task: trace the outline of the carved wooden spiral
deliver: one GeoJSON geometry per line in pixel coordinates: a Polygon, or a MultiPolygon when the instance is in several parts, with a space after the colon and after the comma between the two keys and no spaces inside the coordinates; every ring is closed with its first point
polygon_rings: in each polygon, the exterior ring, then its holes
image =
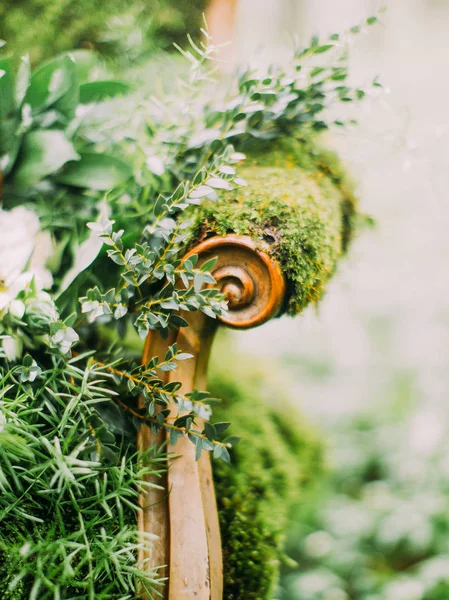
{"type": "Polygon", "coordinates": [[[212,237],[202,242],[190,251],[188,255],[198,254],[200,258],[199,264],[215,256],[217,257],[217,263],[212,273],[217,282],[218,286],[225,295],[228,301],[228,314],[220,319],[226,325],[236,328],[248,328],[260,325],[278,314],[281,309],[284,300],[286,286],[284,277],[279,266],[264,250],[259,247],[248,236],[229,235],[224,237],[212,237]]]}

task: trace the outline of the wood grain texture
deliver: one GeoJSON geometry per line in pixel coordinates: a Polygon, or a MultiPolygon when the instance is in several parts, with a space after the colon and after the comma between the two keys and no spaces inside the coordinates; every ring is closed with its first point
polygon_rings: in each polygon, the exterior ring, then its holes
{"type": "MultiPolygon", "coordinates": [[[[140,557],[142,568],[150,570],[162,565],[169,565],[162,572],[169,579],[164,591],[164,600],[223,600],[223,567],[221,541],[210,457],[210,453],[203,451],[199,461],[195,461],[195,447],[187,437],[180,438],[174,447],[169,443],[165,431],[156,436],[145,426],[139,434],[139,446],[143,452],[150,445],[166,442],[169,460],[164,490],[153,488],[141,496],[142,511],[138,524],[140,531],[159,535],[158,541],[140,557]]],[[[246,236],[229,235],[205,240],[190,251],[185,258],[198,253],[198,266],[213,257],[218,257],[213,273],[219,287],[226,296],[229,310],[220,320],[223,324],[237,328],[247,328],[259,325],[278,314],[284,303],[286,290],[284,278],[277,263],[262,248],[257,246],[246,236]]],[[[195,389],[206,389],[207,366],[217,322],[199,312],[187,312],[182,314],[189,326],[171,334],[165,340],[155,331],[148,336],[145,347],[143,363],[155,355],[162,357],[170,345],[176,342],[181,350],[192,354],[193,358],[179,363],[176,371],[165,374],[167,381],[181,381],[180,393],[187,393],[195,389]]],[[[174,421],[179,415],[178,406],[174,402],[169,405],[171,412],[167,421],[174,421]]],[[[197,416],[195,428],[202,431],[204,422],[197,416]]],[[[141,593],[140,598],[150,600],[148,596],[141,593]]]]}
{"type": "MultiPolygon", "coordinates": [[[[164,474],[162,477],[147,477],[145,481],[152,486],[140,495],[139,502],[141,509],[138,514],[138,528],[139,532],[154,534],[157,538],[151,545],[147,543],[142,535],[140,542],[146,549],[139,551],[138,560],[141,569],[150,571],[157,567],[159,576],[163,578],[168,578],[170,526],[167,501],[167,478],[164,474]]],[[[177,333],[171,332],[168,338],[164,340],[160,335],[153,332],[147,336],[141,363],[146,365],[153,356],[157,356],[163,359],[168,345],[173,344],[177,333]]],[[[161,446],[165,441],[165,432],[161,431],[156,436],[147,425],[142,425],[137,437],[137,447],[141,453],[145,453],[149,448],[161,446]]],[[[138,589],[138,597],[146,600],[148,597],[143,590],[138,589]]],[[[167,585],[161,591],[164,600],[168,597],[167,585]]],[[[167,382],[169,373],[161,373],[161,378],[167,382]]],[[[144,405],[144,398],[139,398],[138,404],[141,409],[144,405]]]]}

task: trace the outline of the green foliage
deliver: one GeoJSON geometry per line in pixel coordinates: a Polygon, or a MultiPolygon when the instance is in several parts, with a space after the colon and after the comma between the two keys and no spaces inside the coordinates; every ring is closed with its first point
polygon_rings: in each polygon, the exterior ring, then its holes
{"type": "Polygon", "coordinates": [[[4,419],[0,436],[0,512],[1,516],[0,541],[0,576],[5,597],[22,598],[28,589],[30,598],[48,599],[57,597],[110,598],[131,598],[128,593],[139,579],[151,594],[158,587],[157,576],[144,576],[135,565],[135,554],[138,548],[151,543],[151,539],[138,541],[135,530],[127,525],[128,513],[134,514],[145,474],[161,471],[163,458],[152,451],[145,457],[136,458],[133,439],[128,437],[133,428],[123,422],[123,416],[113,408],[113,393],[106,385],[112,374],[91,363],[87,369],[78,367],[79,360],[73,359],[68,362],[56,356],[30,377],[30,369],[36,364],[28,354],[21,365],[7,371],[2,367],[1,413],[4,419]],[[115,453],[120,448],[120,459],[115,453]]]}
{"type": "Polygon", "coordinates": [[[223,543],[225,584],[223,600],[271,600],[277,581],[289,515],[294,507],[301,503],[310,480],[316,479],[321,471],[321,443],[316,433],[290,406],[279,391],[279,382],[267,376],[267,370],[261,366],[257,368],[246,358],[231,353],[229,343],[219,349],[216,360],[212,361],[210,384],[211,392],[223,400],[213,412],[218,417],[232,418],[230,433],[243,439],[232,451],[232,465],[218,463],[213,466],[223,543]]]}
{"type": "Polygon", "coordinates": [[[249,236],[261,244],[267,244],[270,252],[279,262],[289,282],[289,301],[287,310],[291,314],[299,313],[309,302],[316,302],[321,296],[328,280],[334,271],[338,260],[346,249],[354,228],[355,202],[351,187],[335,156],[321,150],[310,140],[284,139],[271,144],[247,144],[245,148],[249,163],[239,170],[239,174],[249,186],[223,194],[219,201],[205,201],[194,214],[193,238],[201,238],[216,234],[225,235],[230,232],[249,236]]]}
{"type": "MultiPolygon", "coordinates": [[[[226,412],[221,422],[212,421],[209,393],[197,390],[183,396],[176,380],[164,385],[160,373],[176,370],[178,361],[190,358],[174,344],[164,357],[151,357],[144,366],[123,339],[131,331],[142,338],[155,329],[163,335],[187,325],[181,311],[200,311],[214,319],[226,310],[224,299],[214,285],[213,260],[198,268],[195,255],[182,262],[187,245],[192,242],[191,219],[203,199],[210,201],[247,184],[239,175],[243,148],[249,147],[253,160],[275,139],[313,136],[333,122],[324,110],[333,102],[362,98],[362,91],[341,86],[347,74],[341,63],[345,51],[332,40],[295,51],[290,68],[242,74],[233,90],[223,89],[213,80],[215,47],[208,40],[183,52],[192,65],[180,87],[155,101],[125,93],[129,84],[113,82],[91,52],[79,51],[59,56],[38,67],[31,76],[25,58],[17,71],[13,59],[0,62],[0,166],[4,180],[0,226],[0,368],[3,379],[0,396],[1,485],[5,493],[0,500],[1,550],[9,557],[2,568],[8,591],[30,598],[131,598],[138,578],[152,591],[157,584],[157,574],[145,576],[138,570],[135,501],[145,474],[158,472],[157,459],[141,465],[130,442],[143,422],[156,433],[165,428],[172,443],[185,434],[196,447],[196,456],[207,450],[226,464],[237,436],[222,439],[228,426],[226,412]],[[317,71],[316,59],[335,51],[338,68],[324,67],[317,71]],[[178,409],[173,416],[167,407],[173,401],[178,409]],[[198,426],[197,415],[207,420],[204,428],[198,426]],[[137,407],[136,397],[144,398],[144,408],[137,407]]],[[[222,471],[222,518],[227,522],[235,517],[236,527],[226,533],[230,595],[248,587],[248,598],[269,593],[274,581],[281,533],[286,517],[278,498],[291,505],[295,500],[294,485],[304,483],[314,446],[304,431],[295,437],[287,417],[260,404],[255,421],[249,421],[243,405],[235,405],[235,430],[262,436],[256,452],[250,442],[234,455],[240,471],[222,471]],[[261,524],[248,535],[236,522],[261,524]],[[303,470],[295,469],[298,445],[303,470]],[[244,570],[253,569],[250,579],[244,570]]],[[[326,260],[318,275],[333,269],[336,256],[345,247],[353,199],[344,192],[340,171],[328,165],[310,168],[301,153],[300,165],[291,169],[294,202],[285,197],[281,208],[292,233],[279,257],[287,272],[289,256],[307,246],[306,235],[317,235],[326,260]],[[296,202],[306,190],[310,203],[302,208],[296,202]],[[317,212],[317,219],[306,217],[306,211],[317,212]],[[294,238],[295,226],[303,227],[294,238]],[[307,182],[295,181],[307,174],[307,182]]],[[[283,167],[251,165],[276,194],[277,184],[287,185],[283,167]]],[[[313,280],[317,255],[300,275],[313,280]]],[[[292,301],[302,307],[306,301],[292,285],[292,301]]],[[[256,240],[261,226],[257,211],[253,210],[256,240]]],[[[72,24],[69,2],[64,15],[72,24]]]]}
{"type": "MultiPolygon", "coordinates": [[[[5,58],[0,61],[0,131],[0,168],[4,177],[9,176],[5,181],[18,191],[25,191],[47,178],[58,177],[72,186],[84,188],[109,189],[125,183],[131,175],[131,169],[117,158],[102,154],[88,156],[92,165],[86,166],[86,159],[76,151],[86,143],[78,134],[79,123],[75,117],[80,97],[85,97],[85,86],[79,82],[76,59],[71,55],[63,55],[42,65],[31,74],[27,58],[22,58],[19,70],[15,69],[12,59],[5,58]],[[93,178],[100,182],[93,186],[93,178]],[[62,169],[67,164],[66,170],[62,169]]],[[[102,90],[100,99],[120,94],[128,88],[119,84],[111,88],[110,82],[95,81],[97,94],[102,90]]]]}
{"type": "Polygon", "coordinates": [[[108,54],[122,53],[133,58],[136,52],[169,46],[176,40],[184,43],[186,32],[199,30],[205,5],[205,0],[147,0],[143,2],[136,2],[129,0],[114,0],[107,2],[100,0],[19,0],[12,2],[8,0],[0,0],[0,38],[7,41],[11,50],[18,54],[29,53],[33,63],[50,57],[57,53],[80,47],[95,48],[108,54]]]}

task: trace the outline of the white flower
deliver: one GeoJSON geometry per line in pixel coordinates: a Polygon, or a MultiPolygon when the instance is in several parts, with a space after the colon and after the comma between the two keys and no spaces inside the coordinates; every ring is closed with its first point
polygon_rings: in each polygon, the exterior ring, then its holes
{"type": "Polygon", "coordinates": [[[9,361],[17,361],[22,354],[23,344],[21,338],[11,336],[3,337],[2,344],[4,354],[9,361]]]}
{"type": "Polygon", "coordinates": [[[88,321],[91,323],[95,321],[98,318],[104,315],[104,305],[97,301],[87,301],[82,303],[81,308],[82,313],[89,313],[88,317],[88,321]]]}
{"type": "Polygon", "coordinates": [[[51,338],[51,343],[60,350],[60,353],[67,354],[73,345],[75,343],[79,340],[79,336],[73,328],[69,327],[61,327],[51,338]]]}
{"type": "Polygon", "coordinates": [[[25,312],[25,304],[20,300],[12,300],[9,306],[9,310],[10,314],[11,314],[17,318],[20,319],[22,318],[25,312]]]}
{"type": "MultiPolygon", "coordinates": [[[[5,310],[16,298],[20,291],[26,289],[34,278],[35,285],[38,290],[49,288],[53,284],[51,273],[45,268],[45,264],[52,251],[51,237],[48,233],[40,231],[39,219],[34,211],[21,207],[17,207],[10,211],[0,209],[0,311],[5,310]]],[[[20,318],[21,309],[17,303],[13,308],[14,314],[20,318]]]]}
{"type": "MultiPolygon", "coordinates": [[[[16,299],[18,294],[29,286],[34,278],[37,287],[39,287],[41,282],[32,272],[28,271],[21,273],[12,273],[8,278],[1,278],[0,283],[0,312],[6,308],[10,309],[12,302],[16,299]]],[[[1,254],[0,256],[0,262],[1,260],[1,254]]]]}

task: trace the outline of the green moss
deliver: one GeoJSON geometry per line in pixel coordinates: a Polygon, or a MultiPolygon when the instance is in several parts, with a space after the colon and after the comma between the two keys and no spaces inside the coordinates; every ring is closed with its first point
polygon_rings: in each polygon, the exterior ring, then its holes
{"type": "Polygon", "coordinates": [[[281,397],[277,384],[269,381],[261,368],[256,369],[241,357],[232,356],[232,363],[222,361],[228,352],[220,351],[219,360],[213,361],[209,387],[213,395],[221,398],[222,402],[214,411],[214,419],[232,421],[231,433],[243,438],[232,452],[232,466],[216,461],[213,466],[223,545],[225,586],[223,600],[271,600],[278,578],[280,561],[283,551],[283,544],[290,512],[300,501],[309,481],[321,473],[321,443],[313,430],[281,397]]]}
{"type": "Polygon", "coordinates": [[[9,585],[17,575],[17,566],[11,556],[11,550],[13,546],[13,536],[11,535],[7,541],[3,541],[0,537],[0,584],[2,592],[1,598],[4,600],[20,600],[23,598],[24,594],[23,582],[21,582],[11,591],[8,590],[9,585]]]}
{"type": "Polygon", "coordinates": [[[270,254],[277,258],[287,279],[289,287],[289,299],[286,309],[289,314],[297,314],[308,304],[320,299],[340,257],[345,253],[353,231],[356,202],[351,186],[335,155],[319,148],[309,140],[288,139],[276,142],[270,146],[253,143],[242,148],[248,155],[247,163],[239,171],[239,175],[247,181],[249,185],[223,194],[217,202],[205,201],[194,213],[193,239],[201,239],[213,235],[225,235],[229,233],[248,235],[257,242],[268,242],[270,254]]]}

